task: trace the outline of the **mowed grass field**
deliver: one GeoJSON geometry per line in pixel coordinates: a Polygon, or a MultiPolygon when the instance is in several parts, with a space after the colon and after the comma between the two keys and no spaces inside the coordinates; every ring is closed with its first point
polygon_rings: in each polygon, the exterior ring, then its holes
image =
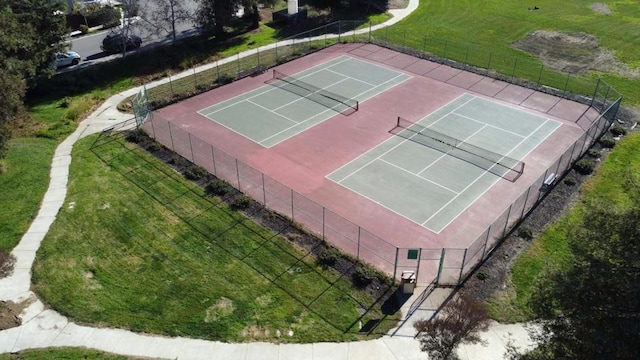
{"type": "Polygon", "coordinates": [[[67,199],[37,254],[33,278],[33,288],[49,305],[78,322],[130,329],[139,332],[238,342],[254,340],[289,342],[344,341],[379,336],[395,325],[395,321],[381,313],[381,307],[366,291],[353,288],[350,281],[331,269],[317,265],[313,257],[304,253],[280,236],[261,227],[217,198],[205,196],[201,187],[187,181],[177,172],[135,145],[119,139],[90,150],[96,136],[79,141],[74,148],[67,199]],[[358,320],[381,320],[378,327],[369,334],[359,334],[358,320]]]}
{"type": "MultiPolygon", "coordinates": [[[[575,0],[566,1],[546,0],[531,2],[492,0],[482,1],[466,0],[422,0],[418,9],[407,18],[391,28],[378,31],[374,34],[376,38],[387,39],[400,45],[428,51],[441,56],[467,62],[485,68],[491,62],[491,67],[505,75],[537,81],[562,89],[566,86],[566,75],[547,69],[540,71],[542,62],[511,47],[512,43],[522,39],[528,34],[537,30],[549,30],[570,33],[582,32],[596,36],[601,47],[615,54],[620,61],[632,68],[640,68],[640,3],[633,0],[611,1],[598,1],[609,6],[612,14],[605,14],[591,10],[591,5],[597,1],[575,0]],[[535,5],[539,10],[527,10],[535,5]],[[514,60],[517,56],[517,63],[514,67],[514,60]]],[[[640,105],[640,81],[636,78],[627,78],[613,74],[595,73],[571,78],[568,85],[569,90],[592,95],[595,79],[600,76],[625,96],[625,104],[640,105]]]]}

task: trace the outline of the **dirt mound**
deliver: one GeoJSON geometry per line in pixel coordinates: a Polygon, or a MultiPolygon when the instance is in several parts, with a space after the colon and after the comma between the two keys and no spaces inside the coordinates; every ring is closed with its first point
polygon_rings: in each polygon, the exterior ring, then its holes
{"type": "Polygon", "coordinates": [[[612,52],[603,49],[599,46],[597,38],[589,34],[583,33],[568,34],[560,32],[539,30],[529,34],[523,39],[512,44],[514,48],[524,51],[538,58],[547,66],[563,72],[577,74],[585,74],[590,71],[595,71],[614,74],[630,78],[637,78],[640,72],[636,69],[632,69],[618,60],[612,52]]]}
{"type": "Polygon", "coordinates": [[[23,306],[14,303],[10,301],[6,302],[2,301],[0,304],[0,330],[5,330],[11,328],[16,327],[21,325],[21,320],[18,316],[22,310],[23,306]]]}

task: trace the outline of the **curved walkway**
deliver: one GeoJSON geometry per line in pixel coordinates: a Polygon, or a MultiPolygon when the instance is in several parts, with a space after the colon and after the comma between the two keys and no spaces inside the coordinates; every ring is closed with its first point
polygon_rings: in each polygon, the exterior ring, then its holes
{"type": "MultiPolygon", "coordinates": [[[[240,360],[250,359],[307,360],[315,359],[398,360],[424,359],[426,355],[420,351],[419,344],[412,336],[411,322],[405,321],[400,328],[393,331],[394,336],[387,336],[376,340],[346,343],[285,344],[257,343],[232,344],[193,339],[143,335],[120,329],[98,328],[77,325],[55,311],[44,307],[43,303],[30,291],[32,266],[38,249],[66,198],[67,186],[72,148],[75,142],[81,138],[128,119],[132,116],[120,113],[116,107],[120,101],[138,92],[140,88],[133,88],[111,97],[86,119],[80,123],[77,129],[57,147],[53,158],[50,176],[51,180],[37,216],[12,253],[18,259],[12,276],[0,280],[0,300],[28,304],[21,313],[22,325],[8,330],[0,331],[0,353],[16,352],[31,348],[62,347],[86,347],[123,355],[155,358],[188,359],[217,359],[240,360]]],[[[503,357],[509,338],[516,346],[525,347],[531,344],[523,325],[503,325],[495,323],[482,337],[486,343],[482,345],[463,345],[458,350],[460,359],[498,359],[503,357]]],[[[372,28],[373,30],[396,23],[418,8],[418,0],[411,0],[407,9],[390,10],[394,17],[385,23],[372,28]]],[[[162,79],[146,86],[153,87],[169,81],[162,79]]],[[[216,65],[211,64],[196,68],[196,73],[216,65]]],[[[173,79],[193,74],[192,70],[178,75],[173,79]]],[[[252,55],[255,50],[240,53],[240,57],[252,55]]],[[[276,45],[272,44],[258,49],[262,51],[276,45]]],[[[236,58],[221,60],[220,63],[232,61],[236,58]]]]}

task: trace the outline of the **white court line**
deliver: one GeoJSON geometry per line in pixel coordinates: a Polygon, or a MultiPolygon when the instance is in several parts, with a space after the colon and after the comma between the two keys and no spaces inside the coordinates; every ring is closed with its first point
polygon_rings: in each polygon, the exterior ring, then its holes
{"type": "Polygon", "coordinates": [[[403,168],[397,165],[387,161],[383,159],[377,159],[380,161],[397,168],[405,172],[422,179],[435,185],[444,189],[457,195],[459,193],[445,186],[431,180],[424,178],[421,176],[403,168]]]}
{"type": "Polygon", "coordinates": [[[250,100],[245,100],[245,101],[261,108],[278,116],[296,124],[298,123],[296,121],[285,116],[275,112],[275,110],[271,110],[261,105],[250,100]]]}
{"type": "MultiPolygon", "coordinates": [[[[520,138],[524,138],[525,136],[519,134],[508,130],[506,130],[500,127],[489,124],[483,122],[467,116],[457,113],[454,112],[453,114],[467,119],[484,125],[501,131],[511,134],[520,138]]],[[[547,118],[541,117],[539,118],[543,119],[547,118]]]]}
{"type": "MultiPolygon", "coordinates": [[[[454,150],[455,147],[452,147],[452,149],[448,151],[432,163],[427,166],[422,170],[418,173],[418,176],[422,177],[420,174],[427,170],[429,168],[440,160],[445,156],[449,155],[450,152],[454,150]]],[[[466,138],[461,142],[465,142],[477,134],[487,126],[486,123],[485,125],[472,134],[466,138]]]]}
{"type": "Polygon", "coordinates": [[[303,96],[298,95],[298,97],[294,100],[288,103],[273,109],[273,111],[276,111],[282,108],[290,105],[303,99],[308,99],[311,95],[315,94],[319,94],[317,93],[322,90],[326,90],[331,87],[339,83],[348,80],[345,78],[319,89],[307,95],[303,96]]]}
{"type": "MultiPolygon", "coordinates": [[[[258,91],[261,89],[267,89],[264,91],[260,92],[245,99],[238,101],[233,102],[232,104],[213,111],[208,113],[205,113],[206,110],[214,107],[219,104],[215,104],[205,108],[198,111],[198,113],[206,117],[214,113],[243,102],[243,101],[252,99],[259,96],[281,88],[278,86],[272,86],[266,85],[251,91],[258,91]]],[[[346,56],[346,58],[326,68],[324,67],[312,72],[305,75],[300,76],[297,78],[303,79],[310,76],[320,72],[328,68],[350,60],[351,57],[346,56]]],[[[240,94],[232,98],[224,101],[231,101],[238,97],[242,96],[244,94],[240,94]]],[[[321,64],[317,66],[321,66],[325,64],[321,64]]]]}
{"type": "MultiPolygon", "coordinates": [[[[461,194],[483,177],[486,174],[490,172],[488,170],[484,172],[463,189],[461,192],[448,202],[439,210],[426,220],[422,224],[422,226],[429,221],[443,210],[461,194]]],[[[445,225],[442,229],[444,229],[463,212],[472,205],[483,195],[502,177],[497,176],[493,183],[489,186],[467,206],[459,212],[456,216],[452,218],[450,222],[445,225]]],[[[523,143],[530,137],[543,127],[549,120],[547,119],[534,130],[531,134],[524,138],[514,147],[502,157],[506,157],[523,143]]],[[[531,149],[527,155],[537,147],[537,145],[531,149]]],[[[498,164],[494,164],[491,168],[492,168],[498,164]]],[[[537,144],[539,145],[542,141],[537,144]]]]}
{"type": "MultiPolygon", "coordinates": [[[[388,153],[394,150],[405,143],[411,140],[405,139],[399,143],[370,161],[366,163],[362,166],[353,171],[339,181],[333,180],[339,184],[343,181],[356,173],[374,161],[384,156],[388,153]]],[[[333,172],[325,177],[330,177],[333,173],[337,172],[343,168],[363,157],[377,148],[382,145],[397,138],[395,137],[391,137],[370,150],[364,153],[355,159],[333,171],[333,172]]],[[[448,113],[442,116],[427,126],[427,128],[438,122],[448,115],[452,112],[463,106],[472,100],[473,98],[452,110],[448,113]]],[[[463,94],[448,103],[440,108],[443,108],[456,101],[466,94],[463,94]]]]}
{"type": "MultiPolygon", "coordinates": [[[[296,125],[292,126],[277,133],[267,138],[263,139],[260,143],[268,140],[301,124],[305,123],[314,118],[324,114],[329,111],[334,111],[334,106],[314,115],[307,119],[302,121],[296,125]]],[[[358,98],[363,95],[373,90],[378,87],[382,86],[402,76],[408,76],[408,75],[401,73],[399,75],[383,83],[354,96],[354,98],[358,98]]],[[[286,137],[278,142],[279,143],[285,141],[290,138],[297,135],[303,131],[307,131],[310,127],[301,130],[290,136],[286,137]]],[[[365,97],[357,101],[363,102],[373,97],[378,95],[379,94],[374,94],[368,97],[365,97]]],[[[399,83],[383,90],[386,91],[400,84],[399,83]]],[[[322,121],[314,126],[323,122],[322,121]]],[[[407,78],[410,79],[410,76],[407,78]]],[[[337,104],[337,106],[341,104],[337,104]]]]}
{"type": "Polygon", "coordinates": [[[330,69],[326,69],[330,72],[332,72],[339,75],[347,77],[347,78],[355,81],[360,82],[369,86],[375,87],[376,85],[359,79],[349,76],[346,75],[340,72],[335,71],[330,69]]]}

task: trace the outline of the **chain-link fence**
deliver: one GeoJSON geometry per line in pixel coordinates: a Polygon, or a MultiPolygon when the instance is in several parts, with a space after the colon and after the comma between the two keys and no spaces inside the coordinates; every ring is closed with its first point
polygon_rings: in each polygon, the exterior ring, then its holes
{"type": "Polygon", "coordinates": [[[524,57],[509,53],[490,52],[478,45],[459,43],[386,28],[373,32],[371,25],[358,21],[340,21],[290,37],[247,56],[236,55],[223,62],[216,62],[203,71],[169,79],[169,83],[148,90],[150,107],[157,108],[240,78],[264,71],[268,68],[337,43],[353,42],[372,43],[422,58],[498,79],[589,105],[597,117],[581,126],[586,132],[572,145],[508,207],[464,249],[446,248],[400,248],[231,156],[207,141],[156,115],[150,116],[142,128],[156,140],[220,178],[228,182],[266,207],[288,217],[360,260],[365,261],[394,276],[405,270],[415,271],[421,284],[435,283],[442,285],[458,285],[485,259],[511,229],[528,214],[543,197],[548,189],[544,182],[551,177],[559,178],[604,134],[615,119],[622,97],[617,91],[603,81],[593,81],[588,78],[560,73],[524,57]]]}

